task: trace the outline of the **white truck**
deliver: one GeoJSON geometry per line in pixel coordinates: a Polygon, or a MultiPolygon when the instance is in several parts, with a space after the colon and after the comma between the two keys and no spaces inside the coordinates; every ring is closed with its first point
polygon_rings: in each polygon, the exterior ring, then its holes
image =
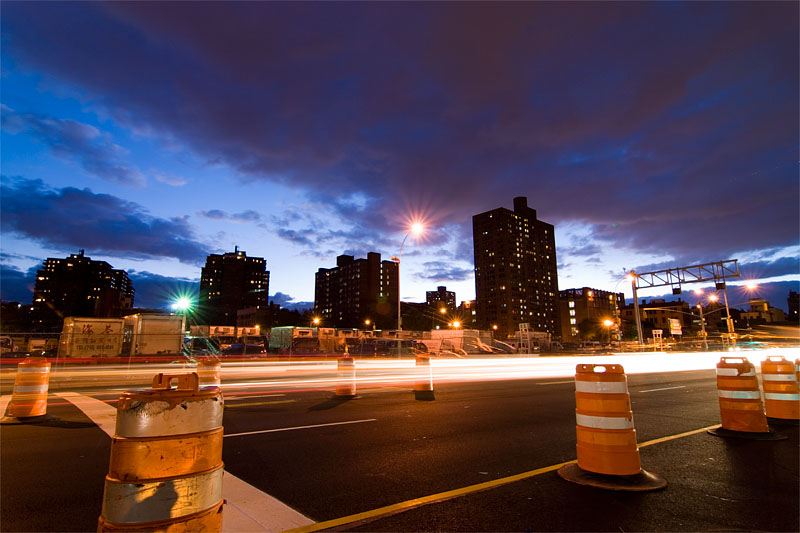
{"type": "Polygon", "coordinates": [[[88,357],[114,357],[120,354],[123,342],[123,329],[124,319],[118,318],[65,317],[58,349],[58,356],[79,358],[88,357]]]}
{"type": "Polygon", "coordinates": [[[124,335],[121,355],[126,356],[151,355],[178,355],[182,353],[185,324],[185,316],[168,314],[137,314],[124,317],[124,335]]]}

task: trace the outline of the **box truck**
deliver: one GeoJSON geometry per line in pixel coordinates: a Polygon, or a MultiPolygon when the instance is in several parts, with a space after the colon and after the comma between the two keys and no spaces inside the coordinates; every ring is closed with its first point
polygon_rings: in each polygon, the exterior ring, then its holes
{"type": "Polygon", "coordinates": [[[65,317],[58,349],[58,357],[112,357],[120,355],[123,339],[123,330],[124,322],[122,318],[65,317]]]}

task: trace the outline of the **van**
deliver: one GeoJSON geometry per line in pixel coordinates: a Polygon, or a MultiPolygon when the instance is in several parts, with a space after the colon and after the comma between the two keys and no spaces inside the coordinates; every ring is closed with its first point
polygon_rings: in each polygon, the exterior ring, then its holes
{"type": "Polygon", "coordinates": [[[582,349],[600,349],[602,344],[598,341],[583,341],[580,345],[581,350],[582,349]]]}

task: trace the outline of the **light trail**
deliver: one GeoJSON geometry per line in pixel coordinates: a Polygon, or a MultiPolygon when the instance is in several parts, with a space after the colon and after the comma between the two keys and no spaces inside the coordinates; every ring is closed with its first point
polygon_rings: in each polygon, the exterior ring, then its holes
{"type": "MultiPolygon", "coordinates": [[[[446,359],[432,358],[430,366],[417,367],[414,359],[356,359],[356,382],[358,386],[408,386],[421,377],[421,372],[430,372],[435,383],[445,383],[537,379],[572,379],[577,364],[622,365],[627,375],[705,370],[714,370],[721,357],[748,357],[758,369],[762,361],[772,355],[782,355],[792,361],[800,356],[800,347],[764,349],[757,351],[673,352],[655,352],[562,356],[526,356],[446,359]]],[[[249,394],[272,391],[319,390],[333,387],[338,383],[337,360],[314,361],[263,361],[222,363],[222,388],[231,391],[238,389],[260,389],[249,394]]],[[[61,367],[51,370],[50,390],[118,389],[122,387],[139,388],[148,387],[156,373],[174,374],[194,371],[195,368],[168,364],[138,365],[93,365],[89,367],[61,367]]],[[[16,375],[16,369],[4,369],[0,374],[4,391],[9,391],[16,375]]]]}

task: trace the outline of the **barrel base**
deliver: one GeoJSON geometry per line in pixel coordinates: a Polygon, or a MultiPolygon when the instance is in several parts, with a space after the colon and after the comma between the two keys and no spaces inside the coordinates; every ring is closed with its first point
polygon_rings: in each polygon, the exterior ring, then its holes
{"type": "Polygon", "coordinates": [[[7,425],[28,424],[44,422],[56,419],[52,415],[44,414],[44,415],[21,417],[9,416],[5,416],[0,419],[0,425],[7,425]]]}
{"type": "Polygon", "coordinates": [[[435,401],[435,396],[433,390],[424,391],[420,391],[416,390],[414,392],[415,400],[422,401],[435,401]]]}
{"type": "Polygon", "coordinates": [[[332,396],[332,400],[343,401],[350,400],[358,398],[361,398],[357,394],[353,394],[349,395],[345,394],[339,394],[337,393],[332,396]]]}
{"type": "Polygon", "coordinates": [[[800,420],[796,419],[787,419],[783,418],[767,417],[767,422],[769,425],[786,426],[796,426],[800,425],[800,420]]]}
{"type": "Polygon", "coordinates": [[[725,438],[734,438],[750,440],[773,440],[783,440],[788,438],[787,436],[778,434],[771,430],[767,432],[747,432],[731,430],[720,427],[707,430],[708,433],[715,436],[725,438]]]}
{"type": "Polygon", "coordinates": [[[560,477],[568,481],[583,485],[612,490],[629,491],[648,491],[664,489],[667,485],[667,481],[658,475],[642,469],[640,473],[633,475],[616,475],[600,474],[583,470],[575,463],[570,463],[560,468],[557,472],[560,477]]]}

